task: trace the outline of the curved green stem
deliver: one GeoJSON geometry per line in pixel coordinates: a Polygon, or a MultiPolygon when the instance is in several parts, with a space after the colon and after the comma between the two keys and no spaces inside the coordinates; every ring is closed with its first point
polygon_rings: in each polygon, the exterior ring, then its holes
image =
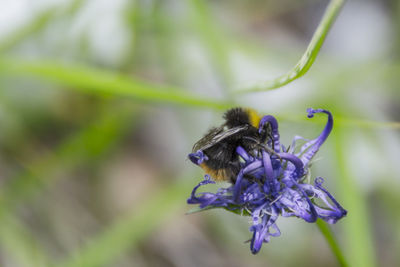
{"type": "Polygon", "coordinates": [[[328,243],[331,249],[339,264],[343,267],[347,267],[349,266],[344,256],[336,239],[333,234],[331,229],[329,227],[326,222],[325,222],[320,219],[318,219],[316,223],[318,227],[328,243]]]}
{"type": "Polygon", "coordinates": [[[297,64],[287,73],[276,78],[254,86],[250,88],[239,90],[238,92],[242,93],[259,91],[263,91],[273,89],[281,87],[301,77],[308,71],[315,60],[325,39],[330,28],[331,28],[334,21],[345,2],[345,0],[331,0],[331,1],[326,10],[321,21],[312,38],[305,52],[297,64]]]}

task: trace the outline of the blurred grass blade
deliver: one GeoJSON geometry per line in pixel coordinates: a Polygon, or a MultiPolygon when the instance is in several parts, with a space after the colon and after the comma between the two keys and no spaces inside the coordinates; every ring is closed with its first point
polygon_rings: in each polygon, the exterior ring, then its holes
{"type": "Polygon", "coordinates": [[[74,14],[80,10],[83,5],[88,1],[86,0],[72,0],[65,8],[62,12],[69,16],[70,16],[74,14]]]}
{"type": "Polygon", "coordinates": [[[56,9],[52,8],[43,12],[30,21],[24,26],[5,37],[0,40],[0,52],[4,51],[13,47],[20,42],[29,36],[33,35],[38,32],[46,26],[53,17],[55,10],[56,9]]]}
{"type": "Polygon", "coordinates": [[[23,226],[15,219],[11,213],[16,205],[44,187],[55,181],[55,173],[60,170],[85,162],[85,159],[99,156],[116,142],[121,139],[120,137],[127,125],[126,121],[130,120],[130,126],[134,125],[132,118],[132,109],[121,106],[111,113],[107,112],[97,121],[64,142],[53,153],[41,158],[34,162],[25,166],[27,172],[11,179],[11,183],[7,184],[1,188],[0,195],[0,241],[3,247],[12,255],[16,258],[17,262],[23,266],[47,266],[50,261],[39,244],[23,226]]]}
{"type": "Polygon", "coordinates": [[[223,88],[230,87],[230,83],[232,82],[232,74],[229,59],[228,42],[220,30],[217,22],[215,22],[207,2],[202,0],[186,0],[190,8],[190,19],[199,33],[203,44],[207,49],[210,55],[210,59],[214,65],[214,69],[221,75],[215,75],[221,78],[223,88]]]}
{"type": "Polygon", "coordinates": [[[0,73],[5,73],[20,76],[31,76],[59,83],[66,86],[70,86],[70,89],[74,89],[92,93],[130,97],[136,100],[142,100],[155,102],[181,104],[179,105],[205,107],[219,109],[226,109],[231,106],[227,103],[219,102],[214,100],[201,98],[193,95],[188,94],[182,90],[165,86],[151,84],[147,82],[139,80],[110,71],[95,69],[79,65],[65,65],[57,62],[41,61],[32,62],[28,61],[13,59],[0,59],[0,73]]]}
{"type": "Polygon", "coordinates": [[[37,15],[30,21],[20,28],[14,31],[5,37],[0,40],[0,52],[7,50],[13,47],[28,37],[33,36],[42,30],[49,25],[52,20],[56,17],[60,17],[60,15],[66,15],[70,16],[79,9],[86,0],[73,0],[66,6],[58,7],[54,8],[50,8],[42,12],[37,15]]]}
{"type": "Polygon", "coordinates": [[[132,118],[131,110],[118,108],[113,110],[111,114],[104,115],[97,121],[75,135],[66,140],[52,153],[41,157],[34,162],[26,164],[22,164],[27,171],[9,180],[11,181],[0,189],[0,220],[18,204],[27,197],[55,180],[56,172],[78,164],[82,164],[88,158],[98,157],[119,140],[127,125],[126,121],[132,118]]]}
{"type": "Polygon", "coordinates": [[[384,128],[393,129],[400,129],[400,122],[382,121],[378,121],[361,119],[357,119],[341,117],[337,116],[336,120],[336,124],[337,126],[356,127],[360,128],[381,129],[386,129],[384,128]]]}
{"type": "MultiPolygon", "coordinates": [[[[400,203],[400,195],[398,192],[398,188],[393,186],[390,184],[386,184],[382,183],[379,187],[376,194],[376,198],[378,207],[382,212],[384,224],[383,224],[386,229],[387,227],[387,232],[393,235],[386,242],[391,252],[395,252],[400,251],[400,212],[392,212],[398,208],[398,203],[400,203]]],[[[394,257],[394,261],[392,265],[395,265],[394,262],[399,263],[400,261],[400,254],[398,252],[394,257]]],[[[392,179],[398,179],[396,174],[392,179]]]]}
{"type": "Polygon", "coordinates": [[[344,161],[348,157],[343,149],[346,147],[345,136],[345,132],[341,132],[341,128],[336,128],[334,136],[335,140],[335,144],[334,148],[336,153],[337,166],[338,172],[337,182],[339,187],[340,196],[340,200],[343,205],[348,211],[348,216],[340,223],[344,227],[345,233],[346,246],[347,257],[351,266],[356,266],[371,267],[375,266],[375,257],[372,234],[367,205],[367,199],[365,198],[352,177],[350,166],[344,161]]]}
{"type": "Polygon", "coordinates": [[[12,216],[9,216],[6,218],[3,217],[0,221],[0,239],[1,245],[14,260],[18,265],[16,266],[36,267],[40,267],[47,266],[50,261],[47,256],[44,249],[40,243],[33,237],[17,219],[12,216]]]}
{"type": "Polygon", "coordinates": [[[316,223],[318,227],[328,243],[334,255],[338,261],[339,265],[343,267],[347,267],[349,266],[345,259],[339,244],[338,244],[336,239],[333,234],[332,231],[327,223],[320,219],[318,219],[316,223]]]}
{"type": "Polygon", "coordinates": [[[311,40],[305,52],[297,64],[287,73],[279,77],[269,81],[264,82],[264,83],[250,88],[238,90],[237,92],[242,93],[259,91],[263,91],[273,89],[281,87],[299,78],[305,74],[310,68],[314,62],[327,35],[334,21],[345,2],[345,0],[331,0],[324,14],[322,19],[311,40]]]}
{"type": "Polygon", "coordinates": [[[143,202],[139,210],[135,210],[128,216],[116,222],[105,230],[105,232],[100,234],[87,243],[86,247],[79,249],[68,259],[65,262],[56,264],[57,267],[88,267],[115,266],[111,263],[118,258],[125,251],[139,242],[148,235],[168,218],[176,215],[177,210],[185,204],[185,198],[191,190],[192,183],[178,183],[165,188],[160,192],[156,192],[152,193],[153,198],[143,202]]]}

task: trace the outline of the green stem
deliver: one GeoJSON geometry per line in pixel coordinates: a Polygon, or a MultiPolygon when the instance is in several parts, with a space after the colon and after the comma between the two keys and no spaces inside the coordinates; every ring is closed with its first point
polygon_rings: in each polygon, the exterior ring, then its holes
{"type": "Polygon", "coordinates": [[[322,19],[311,40],[305,52],[299,61],[289,72],[274,79],[267,81],[262,84],[254,86],[250,88],[239,90],[238,92],[242,93],[259,91],[263,91],[273,89],[281,87],[299,78],[305,74],[310,68],[314,62],[326,37],[328,32],[332,26],[333,23],[338,14],[345,2],[345,0],[331,0],[324,14],[322,19]]]}
{"type": "Polygon", "coordinates": [[[361,189],[348,161],[349,157],[347,146],[352,142],[351,135],[353,133],[342,128],[337,128],[332,136],[333,140],[336,163],[337,177],[336,181],[338,189],[338,196],[342,205],[347,209],[349,213],[343,226],[344,238],[346,245],[346,253],[351,266],[373,267],[378,266],[376,259],[376,254],[375,243],[371,221],[370,208],[368,205],[368,199],[361,189]]]}
{"type": "Polygon", "coordinates": [[[326,222],[325,222],[320,219],[318,219],[316,223],[319,229],[325,238],[329,245],[340,266],[344,267],[348,267],[349,266],[343,254],[337,241],[332,232],[332,231],[329,227],[326,222]]]}

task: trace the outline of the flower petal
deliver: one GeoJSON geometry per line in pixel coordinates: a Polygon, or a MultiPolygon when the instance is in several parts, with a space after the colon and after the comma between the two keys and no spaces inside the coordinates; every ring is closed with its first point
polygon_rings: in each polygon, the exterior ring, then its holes
{"type": "Polygon", "coordinates": [[[329,135],[333,127],[333,119],[332,115],[329,111],[322,109],[314,109],[311,108],[307,109],[309,119],[313,117],[315,113],[324,113],[328,115],[328,120],[326,125],[324,129],[320,135],[315,139],[312,140],[308,142],[302,146],[302,150],[307,150],[303,155],[302,153],[301,159],[305,166],[306,165],[307,165],[312,158],[319,149],[321,145],[322,145],[329,135]]]}
{"type": "Polygon", "coordinates": [[[188,156],[189,158],[194,164],[199,165],[205,161],[209,159],[208,158],[203,152],[204,151],[199,150],[198,151],[194,153],[190,153],[188,156]]]}

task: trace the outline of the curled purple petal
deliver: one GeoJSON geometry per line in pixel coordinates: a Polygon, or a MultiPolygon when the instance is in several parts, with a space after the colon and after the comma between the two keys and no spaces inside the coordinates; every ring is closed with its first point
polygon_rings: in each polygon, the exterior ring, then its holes
{"type": "Polygon", "coordinates": [[[288,153],[278,153],[279,157],[288,161],[289,161],[295,166],[296,170],[296,178],[299,178],[303,176],[304,174],[304,165],[302,161],[299,158],[292,154],[288,153]]]}
{"type": "Polygon", "coordinates": [[[286,211],[289,216],[295,216],[303,219],[308,222],[314,222],[317,220],[318,216],[314,206],[311,202],[309,198],[300,190],[290,189],[292,188],[286,188],[283,192],[283,194],[279,202],[280,207],[286,211]]]}
{"type": "Polygon", "coordinates": [[[189,158],[194,164],[199,165],[205,161],[209,160],[208,159],[208,157],[202,152],[204,151],[199,150],[198,151],[194,153],[190,153],[188,156],[189,158]]]}
{"type": "Polygon", "coordinates": [[[215,182],[211,180],[209,175],[205,175],[204,178],[204,180],[200,182],[197,186],[194,187],[192,191],[191,196],[187,201],[188,204],[199,204],[204,198],[201,197],[201,194],[200,196],[196,194],[196,192],[200,186],[208,184],[215,184],[215,182]]]}
{"type": "Polygon", "coordinates": [[[262,166],[262,162],[260,159],[249,164],[241,170],[240,171],[237,177],[236,182],[234,186],[234,196],[236,200],[239,200],[239,194],[241,190],[243,176],[246,174],[259,168],[262,166]]]}
{"type": "Polygon", "coordinates": [[[236,149],[236,153],[241,157],[247,162],[249,162],[253,160],[253,158],[247,153],[243,147],[239,146],[236,149]]]}
{"type": "Polygon", "coordinates": [[[264,170],[266,175],[266,179],[273,180],[273,170],[270,156],[264,149],[262,152],[262,159],[264,170]]]}
{"type": "MultiPolygon", "coordinates": [[[[319,177],[315,179],[315,186],[319,189],[323,191],[333,203],[336,207],[330,207],[334,209],[331,213],[327,214],[325,218],[321,217],[323,219],[330,223],[336,223],[337,220],[347,215],[347,212],[336,200],[322,185],[323,181],[324,182],[323,178],[319,177]]],[[[323,202],[327,203],[327,200],[323,202]]]]}
{"type": "Polygon", "coordinates": [[[326,125],[321,134],[315,139],[310,141],[304,145],[303,144],[303,149],[305,148],[309,149],[301,156],[301,160],[302,160],[304,164],[307,164],[312,158],[322,145],[329,135],[333,127],[333,119],[332,115],[329,111],[322,109],[314,109],[311,108],[307,109],[309,119],[313,117],[315,113],[324,113],[328,115],[328,120],[326,125]]]}
{"type": "Polygon", "coordinates": [[[253,212],[253,224],[249,230],[253,232],[253,236],[251,240],[250,248],[252,253],[255,254],[259,252],[261,248],[263,243],[267,243],[270,241],[270,237],[273,236],[275,237],[280,236],[280,231],[275,223],[279,215],[273,207],[268,211],[264,210],[268,208],[265,204],[255,212],[253,212]],[[275,231],[271,233],[271,228],[275,231]]]}

